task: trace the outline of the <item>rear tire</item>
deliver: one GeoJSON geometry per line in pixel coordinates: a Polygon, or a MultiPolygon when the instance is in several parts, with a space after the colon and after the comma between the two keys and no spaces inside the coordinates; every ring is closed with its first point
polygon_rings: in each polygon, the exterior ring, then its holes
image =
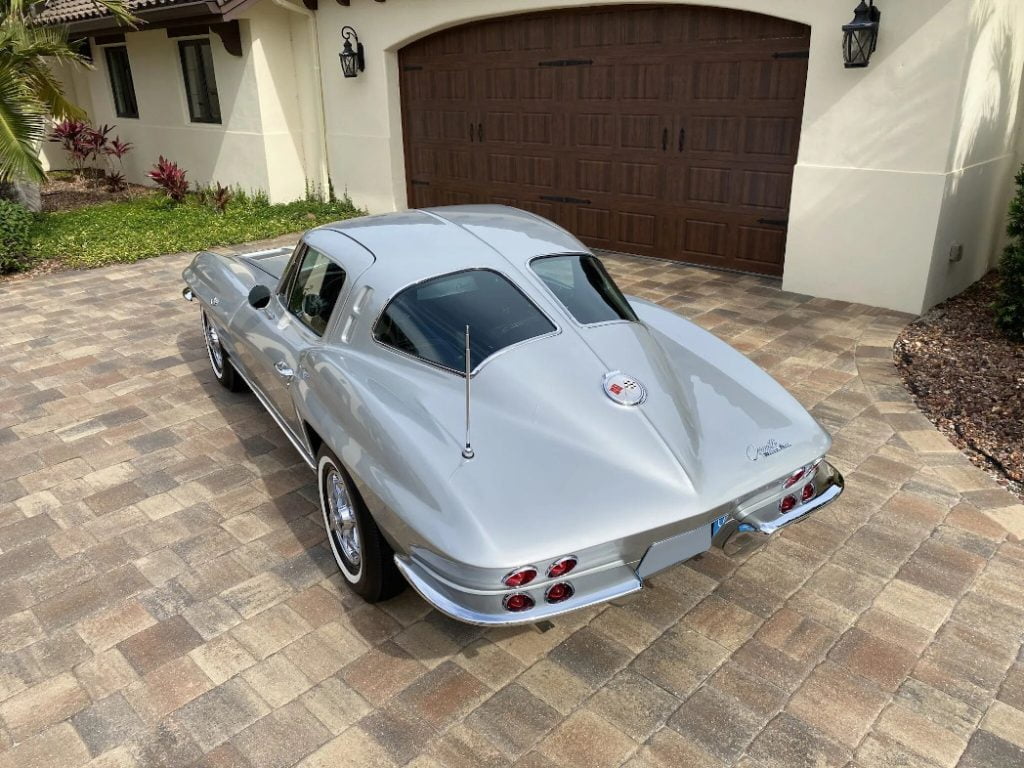
{"type": "Polygon", "coordinates": [[[230,391],[237,392],[243,389],[244,383],[236,371],[227,352],[223,349],[218,332],[203,310],[202,315],[203,332],[211,367],[218,382],[230,391]]]}
{"type": "Polygon", "coordinates": [[[331,450],[323,445],[317,454],[317,471],[320,506],[329,544],[341,572],[349,587],[368,602],[373,603],[388,599],[402,591],[406,583],[394,563],[394,554],[366,507],[348,473],[331,450]]]}

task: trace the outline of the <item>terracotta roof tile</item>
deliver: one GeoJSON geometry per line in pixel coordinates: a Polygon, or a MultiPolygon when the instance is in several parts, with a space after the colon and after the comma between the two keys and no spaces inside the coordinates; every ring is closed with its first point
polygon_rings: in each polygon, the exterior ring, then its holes
{"type": "MultiPolygon", "coordinates": [[[[109,15],[100,5],[92,0],[45,0],[35,15],[36,20],[44,24],[64,24],[102,17],[109,15]]],[[[126,0],[127,7],[134,13],[138,14],[152,8],[192,3],[197,0],[126,0]]],[[[217,5],[224,5],[223,0],[218,0],[217,5]]]]}

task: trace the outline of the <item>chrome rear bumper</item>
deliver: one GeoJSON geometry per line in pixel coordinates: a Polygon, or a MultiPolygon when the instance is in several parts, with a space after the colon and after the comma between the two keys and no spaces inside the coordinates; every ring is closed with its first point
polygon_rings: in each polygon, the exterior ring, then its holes
{"type": "MultiPolygon", "coordinates": [[[[532,624],[596,604],[621,600],[642,591],[644,578],[665,568],[686,560],[711,545],[720,547],[728,554],[736,554],[757,547],[782,528],[802,520],[836,499],[843,492],[844,482],[840,473],[824,460],[813,474],[815,494],[784,514],[779,511],[779,500],[777,496],[750,509],[739,509],[710,537],[703,530],[703,543],[694,547],[692,542],[681,541],[698,532],[691,531],[652,544],[642,560],[628,564],[620,562],[574,573],[560,580],[570,582],[574,590],[573,596],[559,603],[549,604],[544,599],[546,589],[554,580],[543,579],[517,590],[478,590],[455,584],[416,558],[403,554],[395,554],[395,563],[410,585],[431,605],[445,615],[466,623],[488,626],[510,626],[532,624]],[[524,592],[533,598],[535,606],[522,612],[512,612],[505,609],[502,599],[513,591],[524,592]],[[661,556],[662,549],[678,553],[678,560],[661,556]]],[[[804,482],[797,486],[797,495],[804,482]]]]}
{"type": "MultiPolygon", "coordinates": [[[[844,478],[828,461],[821,461],[811,480],[814,484],[815,494],[806,501],[800,501],[790,512],[783,513],[778,509],[779,498],[773,498],[769,503],[752,510],[744,510],[737,513],[717,530],[712,540],[712,544],[722,549],[728,556],[751,550],[761,545],[773,534],[785,527],[802,520],[833,501],[840,496],[844,488],[844,478]]],[[[800,482],[794,490],[799,500],[800,482]]]]}

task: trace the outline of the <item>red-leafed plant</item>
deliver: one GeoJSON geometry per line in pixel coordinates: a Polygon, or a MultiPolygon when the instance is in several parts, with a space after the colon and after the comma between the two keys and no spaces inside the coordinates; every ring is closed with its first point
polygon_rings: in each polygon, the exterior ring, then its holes
{"type": "Polygon", "coordinates": [[[162,188],[167,196],[174,202],[182,202],[188,192],[189,184],[186,178],[186,172],[179,167],[175,162],[168,160],[161,155],[156,166],[145,175],[162,188]]]}
{"type": "Polygon", "coordinates": [[[130,142],[125,142],[121,141],[119,136],[115,136],[104,149],[104,153],[109,156],[113,157],[122,162],[125,155],[133,149],[133,144],[130,142]]]}
{"type": "Polygon", "coordinates": [[[218,182],[215,188],[211,191],[210,198],[211,203],[214,208],[221,213],[225,212],[227,206],[235,196],[230,188],[222,185],[218,182]]]}
{"type": "Polygon", "coordinates": [[[68,154],[72,162],[75,174],[81,176],[91,153],[91,138],[89,134],[92,130],[87,121],[75,119],[67,119],[56,123],[49,137],[51,142],[59,143],[68,154]]]}

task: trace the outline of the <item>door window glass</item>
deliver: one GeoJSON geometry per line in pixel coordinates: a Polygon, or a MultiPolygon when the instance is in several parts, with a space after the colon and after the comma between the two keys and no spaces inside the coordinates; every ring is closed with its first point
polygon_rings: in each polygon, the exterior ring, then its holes
{"type": "Polygon", "coordinates": [[[303,255],[287,298],[287,310],[317,335],[322,335],[325,331],[332,312],[341,292],[345,279],[345,271],[317,250],[307,247],[303,255]]]}

